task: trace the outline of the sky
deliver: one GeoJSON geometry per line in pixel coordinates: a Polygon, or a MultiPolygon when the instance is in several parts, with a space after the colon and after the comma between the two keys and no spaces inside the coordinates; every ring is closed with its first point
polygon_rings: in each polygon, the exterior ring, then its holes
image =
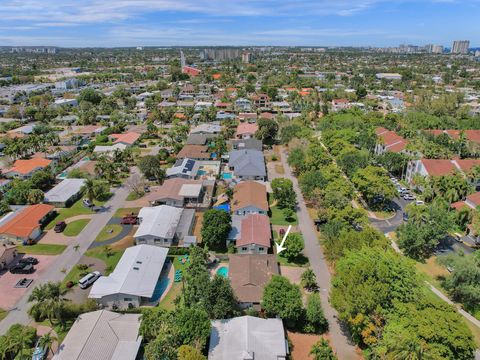
{"type": "Polygon", "coordinates": [[[102,47],[139,46],[246,46],[253,45],[302,46],[396,46],[403,43],[423,45],[432,43],[450,46],[453,40],[471,40],[471,47],[480,46],[480,0],[0,0],[0,46],[21,46],[102,47]]]}

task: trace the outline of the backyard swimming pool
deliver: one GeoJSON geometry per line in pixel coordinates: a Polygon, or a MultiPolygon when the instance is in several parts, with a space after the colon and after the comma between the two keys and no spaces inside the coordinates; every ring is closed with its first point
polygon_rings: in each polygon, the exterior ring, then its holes
{"type": "Polygon", "coordinates": [[[223,173],[222,175],[223,179],[232,179],[232,173],[223,173]]]}
{"type": "Polygon", "coordinates": [[[150,297],[150,302],[158,302],[163,294],[166,290],[169,284],[170,279],[167,277],[163,277],[161,278],[160,278],[154,290],[154,292],[151,298],[150,297]]]}
{"type": "Polygon", "coordinates": [[[223,266],[221,267],[217,270],[217,274],[225,278],[229,277],[228,276],[228,269],[229,271],[228,267],[223,266]]]}

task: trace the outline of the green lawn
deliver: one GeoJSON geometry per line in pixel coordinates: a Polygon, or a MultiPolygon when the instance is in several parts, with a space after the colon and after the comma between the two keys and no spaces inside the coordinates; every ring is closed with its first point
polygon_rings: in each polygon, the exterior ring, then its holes
{"type": "Polygon", "coordinates": [[[7,316],[8,312],[0,308],[0,321],[4,319],[7,316]]]}
{"type": "MultiPolygon", "coordinates": [[[[89,214],[93,215],[95,213],[92,210],[84,206],[82,202],[82,197],[69,208],[64,208],[57,210],[57,215],[44,229],[49,230],[53,228],[57,222],[79,215],[89,214]]],[[[94,204],[100,206],[106,203],[105,202],[95,201],[94,200],[94,204]]]]}
{"type": "Polygon", "coordinates": [[[125,250],[126,249],[116,250],[112,249],[109,255],[105,250],[105,247],[97,247],[86,252],[85,255],[89,257],[94,257],[99,259],[105,262],[106,268],[104,275],[108,275],[114,270],[125,250]]]}
{"type": "Polygon", "coordinates": [[[67,236],[77,236],[85,227],[89,222],[91,220],[87,219],[80,219],[74,221],[67,224],[67,226],[64,231],[64,235],[67,236]]]}
{"type": "Polygon", "coordinates": [[[138,214],[141,208],[119,208],[114,215],[114,217],[120,218],[131,214],[131,213],[138,214]]]}
{"type": "Polygon", "coordinates": [[[309,265],[309,261],[307,257],[306,257],[302,254],[300,254],[294,261],[290,262],[285,258],[279,255],[277,255],[277,261],[278,261],[280,265],[288,266],[303,267],[308,267],[309,265]]]}
{"type": "Polygon", "coordinates": [[[23,253],[31,255],[58,255],[62,253],[66,249],[67,245],[47,244],[38,244],[25,246],[21,245],[17,247],[18,253],[23,253]]]}
{"type": "Polygon", "coordinates": [[[66,276],[62,282],[63,286],[64,285],[68,282],[71,281],[76,285],[82,276],[84,272],[88,273],[90,272],[90,268],[84,271],[79,270],[76,265],[72,268],[72,269],[66,276]]]}
{"type": "Polygon", "coordinates": [[[121,225],[117,224],[109,224],[104,227],[95,240],[97,242],[101,242],[109,240],[120,234],[123,228],[121,225]]]}
{"type": "Polygon", "coordinates": [[[270,207],[271,214],[270,218],[272,225],[284,225],[282,226],[291,225],[296,225],[298,224],[298,220],[297,215],[295,212],[294,215],[291,219],[286,219],[283,213],[282,209],[281,209],[276,206],[271,206],[273,207],[270,207]]]}
{"type": "Polygon", "coordinates": [[[138,199],[144,196],[144,193],[138,194],[138,193],[134,191],[132,192],[127,196],[126,200],[129,201],[133,201],[138,199]]]}

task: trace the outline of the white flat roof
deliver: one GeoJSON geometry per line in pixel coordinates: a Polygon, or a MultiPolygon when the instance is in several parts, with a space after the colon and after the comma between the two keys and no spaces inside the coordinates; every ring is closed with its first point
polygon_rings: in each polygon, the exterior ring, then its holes
{"type": "Polygon", "coordinates": [[[46,193],[44,200],[46,202],[64,202],[68,200],[73,196],[77,194],[81,189],[86,179],[65,179],[58,184],[53,188],[46,193]]]}
{"type": "Polygon", "coordinates": [[[141,209],[138,216],[141,222],[134,236],[135,238],[143,236],[152,235],[160,238],[169,239],[173,239],[183,211],[183,209],[165,205],[159,205],[161,206],[149,207],[145,207],[141,209]]]}
{"type": "Polygon", "coordinates": [[[126,249],[115,269],[109,276],[101,276],[93,285],[89,297],[98,299],[111,294],[119,294],[134,295],[142,297],[151,298],[158,281],[159,277],[168,253],[169,249],[150,245],[138,245],[126,249]]]}
{"type": "Polygon", "coordinates": [[[200,195],[202,188],[202,184],[183,184],[179,192],[179,195],[185,197],[189,198],[193,197],[197,197],[200,195]]]}

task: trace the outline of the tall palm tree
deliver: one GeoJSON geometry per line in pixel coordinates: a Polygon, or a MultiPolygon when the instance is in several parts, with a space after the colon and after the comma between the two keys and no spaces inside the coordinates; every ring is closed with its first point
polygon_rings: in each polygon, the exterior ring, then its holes
{"type": "Polygon", "coordinates": [[[426,351],[426,343],[423,341],[416,338],[412,338],[402,339],[401,338],[396,341],[392,343],[392,348],[388,349],[388,353],[392,356],[390,358],[393,360],[428,360],[432,357],[428,355],[426,351]]]}
{"type": "Polygon", "coordinates": [[[36,315],[47,318],[53,328],[55,319],[58,323],[63,323],[63,316],[65,304],[68,300],[64,296],[68,293],[69,289],[63,287],[60,282],[47,282],[49,283],[42,284],[34,288],[28,299],[28,302],[34,302],[29,311],[30,315],[36,315]]]}
{"type": "Polygon", "coordinates": [[[41,336],[38,343],[40,347],[44,348],[42,349],[47,349],[47,351],[46,355],[48,356],[49,353],[51,349],[51,347],[53,343],[58,341],[58,338],[52,335],[51,336],[51,331],[41,336]]]}
{"type": "Polygon", "coordinates": [[[95,184],[93,180],[93,179],[88,178],[90,179],[86,179],[82,188],[85,193],[86,197],[92,202],[95,197],[95,184]]]}

